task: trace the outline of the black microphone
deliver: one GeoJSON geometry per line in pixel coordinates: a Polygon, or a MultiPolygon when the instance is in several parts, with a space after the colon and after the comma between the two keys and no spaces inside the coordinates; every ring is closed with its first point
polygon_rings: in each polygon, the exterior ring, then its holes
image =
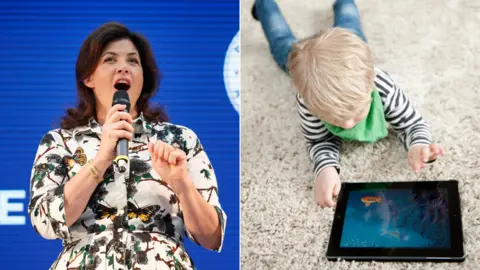
{"type": "MultiPolygon", "coordinates": [[[[128,150],[128,140],[125,138],[120,138],[117,143],[117,155],[114,161],[118,168],[119,172],[123,173],[127,171],[129,161],[128,150]]],[[[117,83],[113,86],[118,90],[114,93],[112,106],[118,104],[122,104],[126,105],[126,109],[124,111],[128,113],[130,110],[130,102],[128,94],[126,91],[130,88],[130,85],[123,83],[117,83]]]]}

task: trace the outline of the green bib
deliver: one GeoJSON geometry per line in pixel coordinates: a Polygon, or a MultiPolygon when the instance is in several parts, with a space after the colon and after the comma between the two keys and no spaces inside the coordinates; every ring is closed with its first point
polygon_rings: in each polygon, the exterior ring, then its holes
{"type": "Polygon", "coordinates": [[[383,105],[381,98],[377,90],[372,91],[372,101],[370,107],[369,113],[364,119],[357,123],[354,127],[350,129],[346,129],[326,123],[327,122],[322,121],[328,130],[335,135],[345,140],[351,140],[369,143],[375,142],[384,138],[388,135],[387,127],[383,105]]]}

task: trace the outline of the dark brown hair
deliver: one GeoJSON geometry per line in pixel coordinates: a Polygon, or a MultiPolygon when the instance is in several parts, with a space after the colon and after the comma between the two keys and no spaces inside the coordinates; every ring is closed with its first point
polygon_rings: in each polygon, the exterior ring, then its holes
{"type": "Polygon", "coordinates": [[[91,88],[87,87],[82,81],[86,79],[95,71],[103,51],[109,43],[123,39],[129,39],[135,46],[139,53],[143,71],[144,82],[140,96],[136,104],[138,113],[143,113],[145,120],[152,122],[164,122],[168,121],[168,116],[162,108],[155,108],[150,106],[149,102],[150,98],[154,96],[158,88],[161,75],[156,64],[151,47],[146,38],[139,34],[132,32],[125,26],[119,23],[114,22],[110,22],[101,26],[91,33],[84,42],[79,52],[76,64],[76,82],[78,101],[77,107],[67,109],[66,115],[62,117],[60,125],[62,129],[69,129],[88,124],[89,119],[96,116],[96,111],[94,94],[91,88]]]}

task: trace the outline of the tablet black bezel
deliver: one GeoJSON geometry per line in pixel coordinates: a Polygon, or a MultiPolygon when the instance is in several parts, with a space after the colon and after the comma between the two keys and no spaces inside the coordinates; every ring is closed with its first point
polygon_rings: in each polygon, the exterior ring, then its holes
{"type": "Polygon", "coordinates": [[[361,260],[363,259],[372,260],[404,260],[463,260],[464,256],[463,237],[459,194],[458,189],[458,181],[454,180],[447,181],[427,181],[405,182],[381,182],[343,183],[338,199],[327,252],[328,259],[339,259],[337,258],[361,260]],[[368,189],[387,189],[436,188],[447,188],[449,205],[451,246],[447,249],[439,248],[341,248],[340,243],[347,204],[348,196],[350,191],[368,189]]]}

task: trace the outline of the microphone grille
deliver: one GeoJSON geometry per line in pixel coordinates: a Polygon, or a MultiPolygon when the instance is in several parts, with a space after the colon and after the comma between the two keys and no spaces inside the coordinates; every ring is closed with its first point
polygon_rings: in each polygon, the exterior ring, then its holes
{"type": "Polygon", "coordinates": [[[128,94],[126,91],[122,90],[119,90],[115,92],[113,98],[113,105],[120,104],[128,104],[130,103],[128,94]]]}

